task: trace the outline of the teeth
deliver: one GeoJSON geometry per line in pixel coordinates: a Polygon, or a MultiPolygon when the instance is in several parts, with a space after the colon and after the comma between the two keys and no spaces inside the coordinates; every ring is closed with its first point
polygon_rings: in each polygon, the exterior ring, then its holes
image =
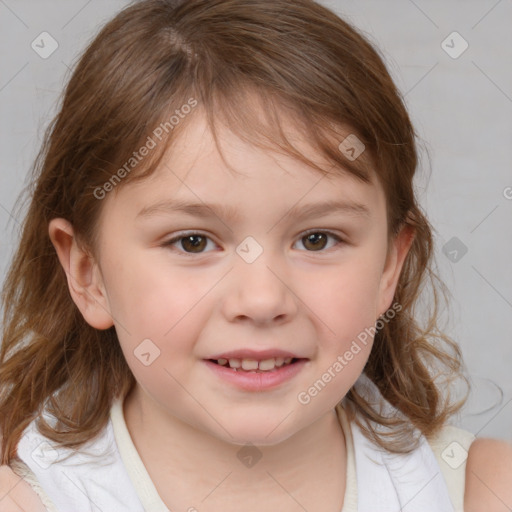
{"type": "Polygon", "coordinates": [[[259,365],[257,365],[260,370],[271,370],[275,368],[276,366],[276,361],[273,357],[272,359],[263,360],[259,362],[259,365]]]}
{"type": "Polygon", "coordinates": [[[246,359],[242,359],[241,365],[242,363],[242,369],[247,370],[254,370],[258,369],[258,361],[254,360],[246,359]]]}
{"type": "Polygon", "coordinates": [[[280,367],[286,364],[290,364],[293,358],[285,358],[280,357],[276,358],[272,358],[260,361],[249,359],[229,359],[221,358],[217,360],[217,363],[222,366],[228,366],[236,370],[241,369],[248,371],[254,371],[258,370],[263,371],[270,371],[280,367]]]}

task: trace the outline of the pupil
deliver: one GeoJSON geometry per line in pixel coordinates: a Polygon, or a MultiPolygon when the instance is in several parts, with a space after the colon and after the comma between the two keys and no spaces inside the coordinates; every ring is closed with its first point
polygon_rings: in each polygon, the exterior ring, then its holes
{"type": "Polygon", "coordinates": [[[324,233],[313,233],[311,234],[306,236],[306,239],[307,243],[305,243],[306,248],[311,242],[312,246],[312,249],[315,250],[323,249],[325,247],[326,241],[326,237],[324,233]],[[320,243],[320,247],[318,244],[319,241],[324,243],[320,243]]]}

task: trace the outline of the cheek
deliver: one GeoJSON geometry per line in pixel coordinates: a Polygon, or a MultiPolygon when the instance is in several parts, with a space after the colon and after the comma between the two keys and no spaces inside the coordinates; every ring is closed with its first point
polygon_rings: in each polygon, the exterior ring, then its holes
{"type": "Polygon", "coordinates": [[[359,261],[357,265],[353,265],[349,271],[324,276],[320,282],[315,294],[311,299],[313,305],[312,309],[318,317],[316,321],[319,334],[318,343],[319,353],[317,378],[324,384],[327,390],[323,400],[329,405],[336,404],[349,390],[361,374],[372,350],[375,325],[378,316],[377,309],[377,300],[380,274],[375,266],[365,264],[364,261],[359,261]]]}
{"type": "Polygon", "coordinates": [[[309,293],[303,295],[308,297],[307,305],[315,312],[324,325],[324,330],[328,335],[328,339],[332,339],[335,344],[343,340],[350,340],[368,327],[373,326],[378,316],[377,308],[380,277],[378,266],[373,262],[369,262],[361,259],[344,268],[340,267],[329,271],[318,273],[309,285],[309,293]]]}
{"type": "Polygon", "coordinates": [[[165,397],[169,394],[178,394],[182,391],[173,376],[179,381],[190,371],[194,356],[194,346],[201,332],[209,303],[207,294],[217,280],[212,276],[205,275],[203,279],[190,279],[190,274],[182,270],[169,268],[164,265],[150,265],[138,264],[135,258],[115,265],[115,279],[111,279],[111,301],[117,335],[126,360],[137,381],[153,394],[161,392],[165,397]]]}
{"type": "Polygon", "coordinates": [[[110,279],[108,284],[109,296],[109,302],[114,321],[123,324],[127,331],[136,333],[140,336],[148,337],[153,336],[162,337],[185,319],[211,287],[213,280],[207,276],[203,279],[187,279],[188,272],[160,263],[149,263],[133,255],[131,257],[111,264],[109,270],[110,279]]]}

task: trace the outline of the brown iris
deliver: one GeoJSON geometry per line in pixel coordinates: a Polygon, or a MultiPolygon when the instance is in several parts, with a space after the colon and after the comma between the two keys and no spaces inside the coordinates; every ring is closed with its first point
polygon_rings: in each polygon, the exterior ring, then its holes
{"type": "Polygon", "coordinates": [[[190,235],[182,238],[181,243],[182,247],[188,252],[201,252],[206,246],[207,241],[206,237],[199,235],[190,235]]]}
{"type": "Polygon", "coordinates": [[[314,251],[323,249],[326,245],[327,241],[327,235],[324,233],[312,233],[302,238],[305,247],[314,251]]]}

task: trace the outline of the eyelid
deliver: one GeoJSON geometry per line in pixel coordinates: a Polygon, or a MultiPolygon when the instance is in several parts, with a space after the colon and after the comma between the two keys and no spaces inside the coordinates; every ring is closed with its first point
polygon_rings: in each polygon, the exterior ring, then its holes
{"type": "Polygon", "coordinates": [[[297,239],[297,242],[301,240],[310,234],[317,233],[325,234],[330,237],[335,239],[337,243],[332,247],[328,249],[324,250],[314,251],[300,251],[303,252],[309,253],[316,254],[314,253],[322,254],[329,253],[333,249],[342,244],[346,244],[348,243],[343,236],[336,233],[328,229],[323,229],[313,228],[300,233],[297,239]]]}
{"type": "Polygon", "coordinates": [[[300,238],[312,233],[321,233],[329,235],[340,240],[344,240],[344,239],[343,235],[338,234],[328,229],[316,229],[312,228],[314,229],[309,229],[305,231],[303,231],[299,234],[300,238]]]}
{"type": "Polygon", "coordinates": [[[175,249],[171,246],[175,243],[188,236],[197,235],[201,236],[211,241],[217,245],[215,241],[210,235],[200,230],[184,230],[186,231],[176,232],[173,237],[163,242],[162,247],[169,247],[173,248],[175,252],[182,256],[199,256],[213,251],[209,251],[197,253],[188,252],[180,250],[175,249]]]}

